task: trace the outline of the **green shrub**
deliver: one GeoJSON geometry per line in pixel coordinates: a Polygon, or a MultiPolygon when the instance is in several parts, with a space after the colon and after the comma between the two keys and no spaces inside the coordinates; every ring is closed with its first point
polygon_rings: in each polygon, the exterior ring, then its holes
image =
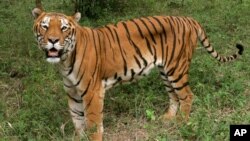
{"type": "Polygon", "coordinates": [[[104,14],[111,12],[123,13],[125,8],[129,6],[132,2],[131,2],[127,0],[75,0],[75,11],[77,11],[81,12],[81,13],[89,18],[97,18],[103,15],[104,14]]]}

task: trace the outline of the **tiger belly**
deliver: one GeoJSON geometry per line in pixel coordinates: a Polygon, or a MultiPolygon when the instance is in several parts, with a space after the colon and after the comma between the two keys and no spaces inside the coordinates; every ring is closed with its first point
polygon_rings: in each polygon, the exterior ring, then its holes
{"type": "Polygon", "coordinates": [[[138,80],[144,76],[148,75],[150,72],[155,66],[155,64],[153,63],[151,63],[146,66],[142,68],[130,68],[126,74],[125,76],[124,73],[125,72],[117,72],[114,76],[107,78],[103,79],[102,81],[102,85],[105,89],[106,90],[107,90],[122,83],[128,83],[138,80]]]}

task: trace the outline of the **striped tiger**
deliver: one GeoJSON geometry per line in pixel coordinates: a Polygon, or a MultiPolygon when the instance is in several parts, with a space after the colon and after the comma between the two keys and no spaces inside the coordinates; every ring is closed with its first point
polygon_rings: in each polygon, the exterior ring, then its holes
{"type": "Polygon", "coordinates": [[[68,101],[69,109],[76,132],[79,136],[86,131],[91,131],[89,136],[91,140],[97,140],[99,141],[103,139],[103,114],[104,96],[106,90],[123,82],[131,82],[140,78],[148,74],[156,66],[159,70],[170,100],[168,109],[162,117],[163,120],[172,120],[176,115],[179,108],[181,114],[182,120],[187,121],[189,117],[193,98],[193,94],[190,88],[188,80],[188,74],[192,56],[199,39],[201,44],[211,56],[221,62],[226,62],[231,61],[239,57],[243,52],[243,46],[239,44],[236,45],[238,51],[232,55],[225,57],[218,54],[211,45],[207,36],[201,25],[194,19],[187,17],[163,16],[157,16],[145,17],[118,22],[117,24],[110,24],[96,28],[83,27],[78,24],[81,16],[79,12],[71,17],[61,13],[47,13],[36,7],[32,12],[35,18],[33,29],[40,49],[44,51],[48,62],[57,64],[63,78],[64,88],[68,95],[68,101]]]}

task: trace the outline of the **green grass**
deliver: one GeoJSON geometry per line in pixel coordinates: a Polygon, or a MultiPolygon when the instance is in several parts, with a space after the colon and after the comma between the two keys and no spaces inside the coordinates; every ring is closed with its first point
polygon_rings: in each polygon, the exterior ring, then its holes
{"type": "MultiPolygon", "coordinates": [[[[198,20],[205,28],[213,45],[217,51],[223,54],[230,54],[236,50],[234,46],[236,42],[242,43],[246,46],[244,54],[240,59],[234,62],[222,64],[218,62],[208,55],[204,49],[197,49],[192,61],[190,72],[190,81],[191,87],[195,95],[190,121],[186,124],[179,125],[173,121],[166,123],[162,123],[157,119],[163,113],[167,106],[168,102],[168,98],[162,83],[159,78],[157,70],[155,70],[147,77],[132,85],[124,85],[114,88],[107,92],[105,100],[105,117],[104,121],[105,131],[105,140],[123,140],[127,139],[134,140],[157,140],[161,141],[184,140],[220,141],[229,140],[229,124],[250,124],[250,80],[250,66],[249,64],[250,52],[248,47],[250,43],[250,26],[249,22],[250,16],[250,4],[249,0],[236,1],[216,0],[202,0],[198,1],[186,0],[182,4],[181,0],[176,1],[154,0],[137,0],[134,6],[126,8],[124,13],[107,13],[98,19],[94,20],[83,17],[81,24],[94,27],[109,23],[141,16],[154,15],[172,15],[191,16],[198,20]]],[[[0,0],[0,47],[0,140],[72,140],[74,135],[73,131],[73,127],[67,107],[67,98],[62,86],[62,80],[55,66],[51,65],[44,61],[44,55],[37,47],[32,31],[33,19],[31,12],[34,6],[34,0],[28,0],[22,1],[14,0],[0,0]]],[[[44,7],[49,11],[56,11],[71,14],[74,10],[70,0],[64,0],[65,2],[58,0],[53,1],[43,0],[44,7]]]]}

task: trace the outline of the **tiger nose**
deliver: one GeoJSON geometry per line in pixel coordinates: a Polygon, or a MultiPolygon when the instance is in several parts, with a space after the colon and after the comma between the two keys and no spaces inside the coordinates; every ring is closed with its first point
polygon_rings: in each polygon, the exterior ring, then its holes
{"type": "Polygon", "coordinates": [[[59,40],[60,39],[55,37],[52,37],[48,38],[48,41],[53,44],[57,43],[59,40]]]}

